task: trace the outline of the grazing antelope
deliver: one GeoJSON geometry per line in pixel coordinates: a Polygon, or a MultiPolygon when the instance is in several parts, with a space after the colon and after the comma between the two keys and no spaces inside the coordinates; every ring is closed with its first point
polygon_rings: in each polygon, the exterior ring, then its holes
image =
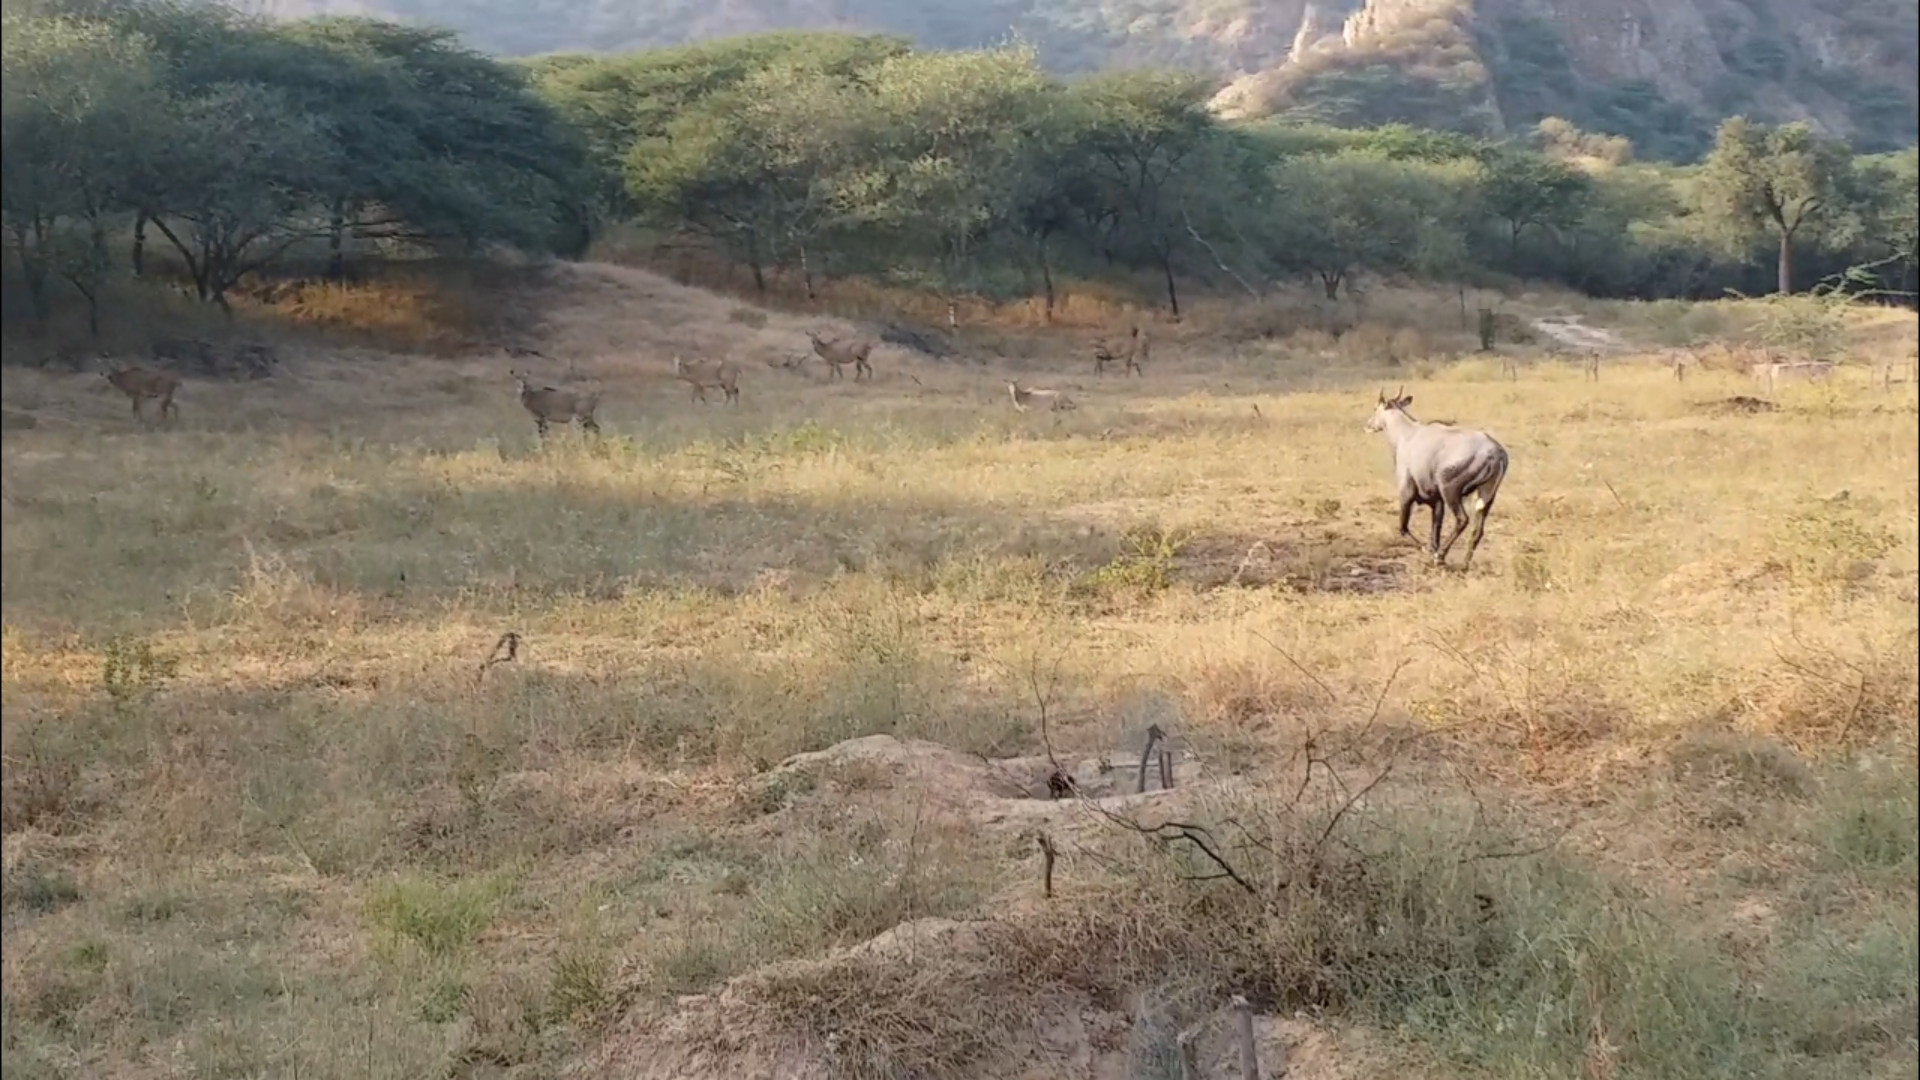
{"type": "Polygon", "coordinates": [[[600,430],[594,415],[600,396],[600,391],[570,391],[532,383],[526,374],[516,370],[510,372],[517,384],[520,400],[523,406],[534,418],[538,433],[543,440],[547,436],[550,423],[568,424],[577,420],[583,430],[598,434],[600,430]]]}
{"type": "Polygon", "coordinates": [[[824,338],[817,331],[807,330],[813,349],[829,367],[833,379],[842,378],[841,367],[851,362],[856,367],[855,382],[860,381],[863,373],[870,382],[873,374],[868,358],[874,345],[870,339],[859,337],[848,343],[824,338]]]}
{"type": "Polygon", "coordinates": [[[1751,369],[1755,379],[1771,396],[1780,384],[1791,383],[1824,381],[1831,378],[1835,369],[1834,363],[1822,361],[1795,361],[1791,362],[1764,362],[1751,369]]]}
{"type": "Polygon", "coordinates": [[[1364,427],[1370,432],[1384,432],[1393,448],[1395,480],[1399,492],[1399,534],[1416,541],[1408,526],[1415,503],[1432,508],[1432,539],[1428,549],[1438,564],[1445,565],[1447,554],[1471,521],[1472,533],[1462,568],[1467,568],[1484,534],[1485,525],[1509,466],[1508,451],[1485,431],[1417,421],[1406,411],[1413,398],[1403,394],[1390,398],[1381,392],[1376,409],[1364,427]],[[1445,513],[1454,515],[1454,529],[1442,545],[1440,534],[1445,513]]]}
{"type": "Polygon", "coordinates": [[[174,397],[182,382],[176,375],[134,364],[128,364],[115,369],[102,370],[106,382],[131,399],[132,412],[136,419],[144,419],[143,401],[148,398],[159,399],[160,419],[164,422],[170,413],[177,418],[178,410],[174,397]]]}
{"type": "Polygon", "coordinates": [[[1105,368],[1110,363],[1119,362],[1124,364],[1124,371],[1137,375],[1142,374],[1142,366],[1147,356],[1148,340],[1137,325],[1131,328],[1128,345],[1124,351],[1115,352],[1105,338],[1094,341],[1094,374],[1103,377],[1105,368]]]}
{"type": "Polygon", "coordinates": [[[688,363],[678,356],[674,356],[673,370],[676,377],[688,383],[692,389],[692,401],[706,402],[705,390],[709,388],[722,388],[727,403],[737,404],[739,399],[738,383],[741,370],[739,365],[731,361],[699,361],[688,363]]]}
{"type": "Polygon", "coordinates": [[[1077,408],[1075,403],[1059,391],[1048,389],[1021,389],[1015,381],[1008,381],[1007,386],[1016,411],[1026,412],[1034,405],[1044,405],[1052,412],[1067,411],[1077,408]]]}

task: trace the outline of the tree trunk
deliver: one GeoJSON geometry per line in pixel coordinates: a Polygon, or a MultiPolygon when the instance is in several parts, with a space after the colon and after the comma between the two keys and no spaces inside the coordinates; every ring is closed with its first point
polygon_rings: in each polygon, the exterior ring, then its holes
{"type": "Polygon", "coordinates": [[[146,243],[146,232],[149,216],[144,210],[136,214],[131,251],[131,267],[133,275],[138,278],[144,275],[144,254],[146,243]]]}
{"type": "Polygon", "coordinates": [[[28,290],[35,322],[45,323],[50,316],[46,287],[51,268],[46,249],[46,231],[41,219],[35,216],[32,228],[33,241],[29,242],[27,228],[18,224],[13,226],[16,250],[28,290]]]}
{"type": "Polygon", "coordinates": [[[329,221],[328,260],[325,274],[328,280],[338,282],[344,280],[344,253],[343,246],[346,217],[345,199],[337,199],[333,204],[329,221]]]}
{"type": "Polygon", "coordinates": [[[1170,308],[1170,315],[1177,320],[1180,316],[1180,308],[1175,275],[1172,262],[1170,257],[1163,256],[1161,262],[1170,308]]]}
{"type": "Polygon", "coordinates": [[[90,338],[97,340],[100,334],[99,319],[98,287],[82,287],[76,282],[76,287],[82,294],[87,306],[87,319],[90,338]]]}
{"type": "Polygon", "coordinates": [[[1332,271],[1320,271],[1319,275],[1326,299],[1337,302],[1339,289],[1345,278],[1346,273],[1344,269],[1332,271]]]}
{"type": "Polygon", "coordinates": [[[1777,261],[1777,292],[1782,295],[1789,295],[1793,292],[1792,281],[1793,259],[1793,233],[1789,230],[1782,230],[1779,237],[1777,261]]]}
{"type": "Polygon", "coordinates": [[[1045,242],[1043,240],[1037,244],[1037,258],[1042,277],[1044,296],[1044,321],[1048,324],[1053,323],[1056,307],[1056,289],[1045,242]]]}
{"type": "Polygon", "coordinates": [[[817,299],[816,290],[806,247],[801,244],[798,249],[798,256],[806,297],[810,303],[817,299]]]}

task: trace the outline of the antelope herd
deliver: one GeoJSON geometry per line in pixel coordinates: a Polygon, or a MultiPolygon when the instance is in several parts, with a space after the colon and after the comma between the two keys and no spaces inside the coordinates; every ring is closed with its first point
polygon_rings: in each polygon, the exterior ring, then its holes
{"type": "MultiPolygon", "coordinates": [[[[1444,566],[1458,539],[1468,537],[1461,569],[1471,566],[1510,463],[1507,449],[1488,432],[1446,423],[1421,423],[1410,413],[1411,395],[1381,393],[1364,429],[1385,436],[1392,449],[1400,535],[1421,544],[1436,563],[1444,566]],[[1429,537],[1423,542],[1409,524],[1416,505],[1431,510],[1429,537]],[[1443,524],[1451,515],[1454,528],[1443,537],[1443,524]]],[[[226,356],[206,342],[163,338],[152,346],[155,366],[115,362],[102,354],[100,372],[106,383],[129,399],[134,419],[144,422],[146,401],[157,401],[160,422],[178,417],[182,379],[166,366],[198,369],[200,373],[265,378],[277,361],[269,347],[242,345],[226,356]]],[[[517,368],[510,370],[521,403],[543,441],[553,425],[577,425],[585,432],[598,434],[599,390],[570,389],[545,383],[517,368]]],[[[810,351],[770,365],[793,370],[815,357],[828,367],[830,382],[844,379],[842,368],[853,366],[855,383],[872,382],[875,339],[861,335],[833,337],[809,328],[810,351]]],[[[1767,353],[1755,359],[1729,350],[1726,366],[1744,370],[1770,395],[1783,384],[1828,382],[1837,370],[1831,361],[1784,360],[1767,353]]],[[[706,403],[708,390],[720,389],[727,404],[740,404],[743,365],[730,359],[689,359],[673,356],[671,375],[688,386],[692,403],[706,403]]],[[[1143,376],[1150,349],[1148,332],[1134,325],[1123,340],[1100,337],[1092,341],[1093,375],[1104,376],[1108,367],[1118,365],[1124,375],[1143,376]]],[[[1004,384],[1016,412],[1044,411],[1057,414],[1079,408],[1062,390],[1028,386],[1012,378],[1004,384]]],[[[1884,391],[1896,382],[1920,382],[1913,357],[1903,362],[1884,361],[1875,367],[1875,380],[1884,391]]],[[[1675,379],[1685,379],[1689,368],[1708,366],[1711,358],[1698,349],[1680,349],[1669,355],[1675,379]]],[[[551,359],[528,345],[506,345],[501,350],[514,360],[551,359]]],[[[1588,380],[1597,377],[1597,362],[1590,356],[1582,366],[1588,380]]],[[[1508,362],[1502,373],[1517,378],[1518,366],[1508,362]]]]}

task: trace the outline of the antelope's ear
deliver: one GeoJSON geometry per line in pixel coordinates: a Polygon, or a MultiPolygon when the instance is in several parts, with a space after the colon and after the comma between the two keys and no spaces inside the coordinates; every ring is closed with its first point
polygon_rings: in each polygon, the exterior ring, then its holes
{"type": "Polygon", "coordinates": [[[1410,405],[1413,401],[1412,395],[1402,395],[1396,403],[1399,408],[1404,408],[1410,405]]]}

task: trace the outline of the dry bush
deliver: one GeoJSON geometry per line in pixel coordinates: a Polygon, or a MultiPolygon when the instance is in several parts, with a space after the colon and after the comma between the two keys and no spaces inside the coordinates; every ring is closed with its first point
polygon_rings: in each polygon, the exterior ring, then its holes
{"type": "Polygon", "coordinates": [[[1914,663],[1916,642],[1912,634],[1886,642],[1829,634],[1815,640],[1798,633],[1776,646],[1775,662],[1757,677],[1748,697],[1752,728],[1806,746],[1856,746],[1896,739],[1911,745],[1915,735],[1915,717],[1920,715],[1920,674],[1914,663]]]}
{"type": "Polygon", "coordinates": [[[1773,739],[1735,732],[1703,730],[1685,735],[1668,750],[1667,757],[1676,779],[1693,784],[1732,789],[1737,794],[1756,797],[1783,795],[1800,799],[1816,793],[1817,783],[1812,767],[1789,747],[1773,739]]]}
{"type": "Polygon", "coordinates": [[[450,352],[473,347],[485,298],[468,292],[458,292],[424,277],[420,278],[340,283],[321,281],[291,283],[276,292],[266,306],[272,314],[298,325],[352,333],[395,349],[426,352],[450,352]]]}
{"type": "Polygon", "coordinates": [[[46,760],[34,755],[15,756],[9,752],[0,779],[0,833],[12,833],[19,830],[36,827],[45,828],[66,813],[79,771],[77,763],[69,760],[46,760]]]}

